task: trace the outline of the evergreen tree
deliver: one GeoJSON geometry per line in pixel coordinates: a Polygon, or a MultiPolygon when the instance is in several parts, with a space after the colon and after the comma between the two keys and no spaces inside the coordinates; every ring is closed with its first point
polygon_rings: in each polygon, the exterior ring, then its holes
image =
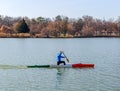
{"type": "Polygon", "coordinates": [[[18,33],[29,33],[30,29],[29,29],[27,24],[26,23],[24,19],[20,21],[16,24],[15,25],[15,31],[18,33]]]}

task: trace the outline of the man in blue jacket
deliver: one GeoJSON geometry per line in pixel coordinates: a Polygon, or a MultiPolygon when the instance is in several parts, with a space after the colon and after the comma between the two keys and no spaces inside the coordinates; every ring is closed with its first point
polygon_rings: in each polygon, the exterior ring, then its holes
{"type": "Polygon", "coordinates": [[[63,58],[67,58],[61,54],[63,54],[63,52],[61,50],[59,54],[58,52],[57,59],[57,65],[60,65],[62,62],[65,66],[66,65],[65,61],[60,60],[63,58]]]}

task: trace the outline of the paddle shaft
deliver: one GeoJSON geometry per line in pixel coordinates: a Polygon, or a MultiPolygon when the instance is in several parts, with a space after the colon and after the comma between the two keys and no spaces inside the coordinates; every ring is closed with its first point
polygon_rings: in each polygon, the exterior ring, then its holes
{"type": "Polygon", "coordinates": [[[68,63],[69,61],[69,60],[65,54],[63,53],[65,52],[62,52],[65,57],[67,61],[68,63]]]}

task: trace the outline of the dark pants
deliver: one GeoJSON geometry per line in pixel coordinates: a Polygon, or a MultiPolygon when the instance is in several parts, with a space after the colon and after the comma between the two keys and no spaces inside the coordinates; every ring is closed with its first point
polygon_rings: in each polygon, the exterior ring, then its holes
{"type": "Polygon", "coordinates": [[[67,64],[63,61],[59,61],[58,60],[57,65],[60,65],[62,62],[65,66],[67,64]]]}

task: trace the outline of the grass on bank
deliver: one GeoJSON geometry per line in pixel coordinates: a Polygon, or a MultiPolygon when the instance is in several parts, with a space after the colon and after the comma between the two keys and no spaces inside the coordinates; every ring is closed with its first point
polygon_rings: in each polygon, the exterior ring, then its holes
{"type": "Polygon", "coordinates": [[[59,37],[51,36],[47,36],[39,34],[35,34],[33,35],[29,33],[11,33],[13,34],[7,33],[0,33],[0,38],[90,38],[94,37],[92,38],[99,37],[120,37],[119,35],[102,35],[88,36],[75,36],[67,34],[66,35],[65,37],[62,33],[59,37]]]}

